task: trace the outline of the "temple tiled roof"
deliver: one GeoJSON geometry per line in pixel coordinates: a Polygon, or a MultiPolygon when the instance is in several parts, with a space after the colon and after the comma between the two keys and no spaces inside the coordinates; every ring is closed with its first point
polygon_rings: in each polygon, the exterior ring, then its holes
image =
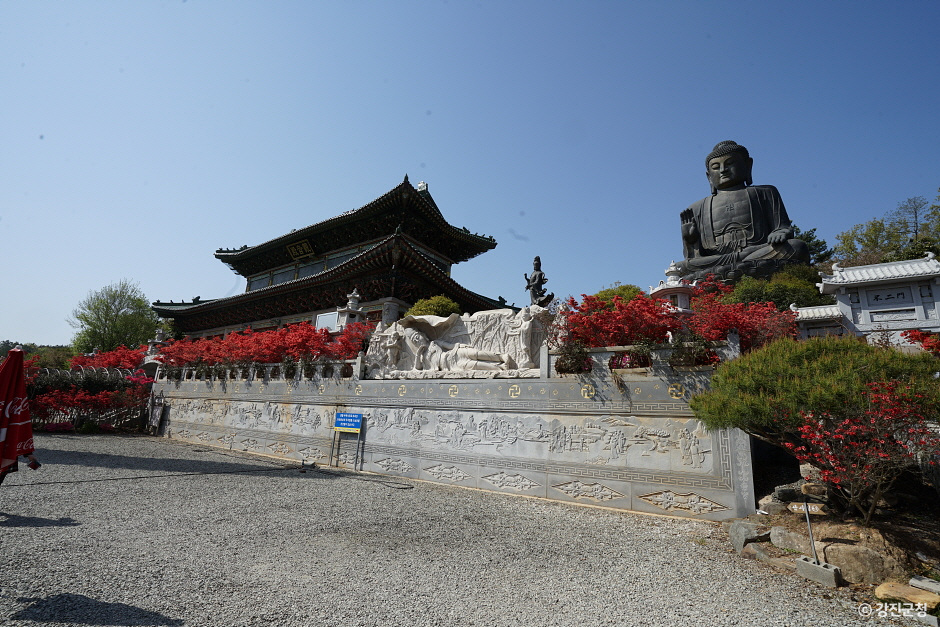
{"type": "Polygon", "coordinates": [[[844,268],[834,264],[832,275],[822,275],[820,287],[822,293],[829,294],[844,286],[884,283],[910,279],[940,277],[940,264],[933,253],[929,253],[926,257],[918,259],[844,268]]]}
{"type": "Polygon", "coordinates": [[[358,288],[364,301],[394,296],[409,302],[442,293],[453,299],[467,312],[505,307],[505,303],[498,302],[464,288],[444,272],[416,246],[412,237],[396,232],[374,246],[339,265],[311,276],[292,280],[229,297],[193,303],[172,303],[154,302],[151,307],[159,316],[176,319],[179,330],[191,331],[218,326],[248,324],[260,319],[290,315],[329,308],[344,303],[352,285],[358,288]],[[403,285],[397,285],[389,272],[392,267],[403,284],[408,277],[417,277],[433,287],[433,294],[409,294],[401,292],[403,285]]]}
{"type": "Polygon", "coordinates": [[[399,230],[453,263],[464,261],[496,247],[496,241],[492,237],[472,233],[465,228],[454,227],[446,221],[424,184],[413,187],[406,176],[403,182],[382,196],[363,206],[253,246],[236,249],[218,249],[214,255],[244,277],[291,263],[296,259],[288,249],[293,245],[301,244],[311,250],[310,255],[314,256],[385,237],[399,230]]]}
{"type": "Polygon", "coordinates": [[[189,302],[183,301],[176,303],[172,301],[168,302],[155,301],[152,304],[155,310],[159,309],[158,315],[169,318],[173,318],[175,312],[184,312],[198,306],[203,306],[221,299],[213,299],[211,300],[199,300],[195,302],[189,302]]]}
{"type": "Polygon", "coordinates": [[[825,320],[840,319],[844,316],[837,305],[821,305],[823,306],[803,307],[796,309],[798,322],[803,322],[819,320],[825,320]]]}

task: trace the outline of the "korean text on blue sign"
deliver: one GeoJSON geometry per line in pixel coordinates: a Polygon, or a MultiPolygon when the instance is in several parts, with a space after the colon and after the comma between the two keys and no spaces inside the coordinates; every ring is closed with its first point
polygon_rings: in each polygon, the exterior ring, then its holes
{"type": "Polygon", "coordinates": [[[348,413],[337,412],[335,415],[334,430],[342,432],[348,432],[357,433],[361,430],[362,418],[362,414],[348,413]]]}

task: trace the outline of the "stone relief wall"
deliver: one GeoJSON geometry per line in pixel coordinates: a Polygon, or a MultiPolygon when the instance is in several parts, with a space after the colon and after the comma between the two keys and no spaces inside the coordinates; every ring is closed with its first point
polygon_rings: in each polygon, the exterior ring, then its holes
{"type": "MultiPolygon", "coordinates": [[[[327,465],[334,436],[331,428],[336,411],[363,414],[364,429],[361,448],[351,433],[342,435],[338,455],[333,462],[346,467],[481,489],[654,513],[718,520],[746,515],[754,511],[749,439],[738,431],[707,432],[690,412],[686,401],[692,392],[708,382],[699,374],[693,377],[629,374],[615,383],[608,371],[599,370],[594,376],[505,380],[453,379],[367,380],[363,379],[216,381],[157,382],[155,389],[165,409],[166,436],[201,444],[327,465]]],[[[491,329],[483,319],[460,328],[491,329]]]]}
{"type": "Polygon", "coordinates": [[[480,411],[422,410],[410,407],[395,409],[359,409],[367,423],[370,442],[398,445],[425,450],[464,451],[481,454],[552,459],[593,465],[654,468],[659,470],[710,473],[713,466],[710,433],[695,419],[655,419],[632,416],[622,418],[603,416],[598,418],[569,416],[555,418],[521,413],[508,414],[480,411]]]}

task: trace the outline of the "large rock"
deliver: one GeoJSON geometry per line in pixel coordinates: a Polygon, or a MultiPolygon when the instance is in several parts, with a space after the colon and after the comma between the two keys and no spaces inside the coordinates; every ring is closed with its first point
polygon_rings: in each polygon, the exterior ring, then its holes
{"type": "MultiPolygon", "coordinates": [[[[781,526],[776,526],[771,528],[770,535],[770,542],[781,549],[802,553],[806,555],[812,555],[812,549],[808,536],[799,533],[792,532],[781,526]]],[[[823,542],[815,541],[817,553],[821,555],[825,545],[823,542]]]]}
{"type": "Polygon", "coordinates": [[[915,604],[921,604],[926,605],[928,612],[933,612],[940,604],[940,595],[904,584],[895,582],[885,582],[878,586],[875,591],[875,596],[882,601],[898,601],[915,604]]]}
{"type": "Polygon", "coordinates": [[[778,486],[775,490],[773,495],[775,499],[785,503],[800,500],[801,492],[796,487],[790,486],[778,486]]]}
{"type": "Polygon", "coordinates": [[[767,542],[770,538],[770,532],[767,528],[760,525],[739,520],[735,520],[730,526],[729,531],[729,536],[734,547],[737,553],[741,554],[746,545],[753,542],[767,542]]]}
{"type": "Polygon", "coordinates": [[[905,573],[904,569],[896,560],[885,554],[864,546],[845,544],[828,544],[823,552],[826,561],[840,567],[844,579],[852,583],[867,584],[875,584],[891,577],[903,577],[905,573]]]}
{"type": "MultiPolygon", "coordinates": [[[[890,554],[857,544],[835,543],[817,540],[815,544],[817,553],[820,559],[840,568],[843,579],[852,583],[876,584],[889,578],[904,577],[905,568],[890,554]]],[[[790,531],[780,526],[774,526],[770,532],[770,541],[779,548],[812,556],[812,549],[808,536],[790,531]]]]}
{"type": "Polygon", "coordinates": [[[769,495],[762,498],[758,503],[758,509],[770,515],[784,514],[788,511],[786,504],[774,500],[772,495],[769,495]]]}

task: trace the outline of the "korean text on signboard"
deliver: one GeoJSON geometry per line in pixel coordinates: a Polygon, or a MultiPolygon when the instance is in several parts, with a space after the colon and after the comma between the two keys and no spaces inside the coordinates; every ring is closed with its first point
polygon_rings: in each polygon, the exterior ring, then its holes
{"type": "Polygon", "coordinates": [[[305,239],[291,244],[290,243],[287,247],[288,252],[294,260],[304,257],[309,256],[314,254],[314,250],[308,240],[305,239]]]}
{"type": "Polygon", "coordinates": [[[337,412],[335,416],[334,427],[334,431],[357,433],[361,431],[362,418],[362,414],[337,412]]]}
{"type": "Polygon", "coordinates": [[[796,513],[807,513],[817,515],[821,515],[830,513],[824,505],[820,504],[796,502],[790,502],[787,507],[790,511],[796,513]]]}

